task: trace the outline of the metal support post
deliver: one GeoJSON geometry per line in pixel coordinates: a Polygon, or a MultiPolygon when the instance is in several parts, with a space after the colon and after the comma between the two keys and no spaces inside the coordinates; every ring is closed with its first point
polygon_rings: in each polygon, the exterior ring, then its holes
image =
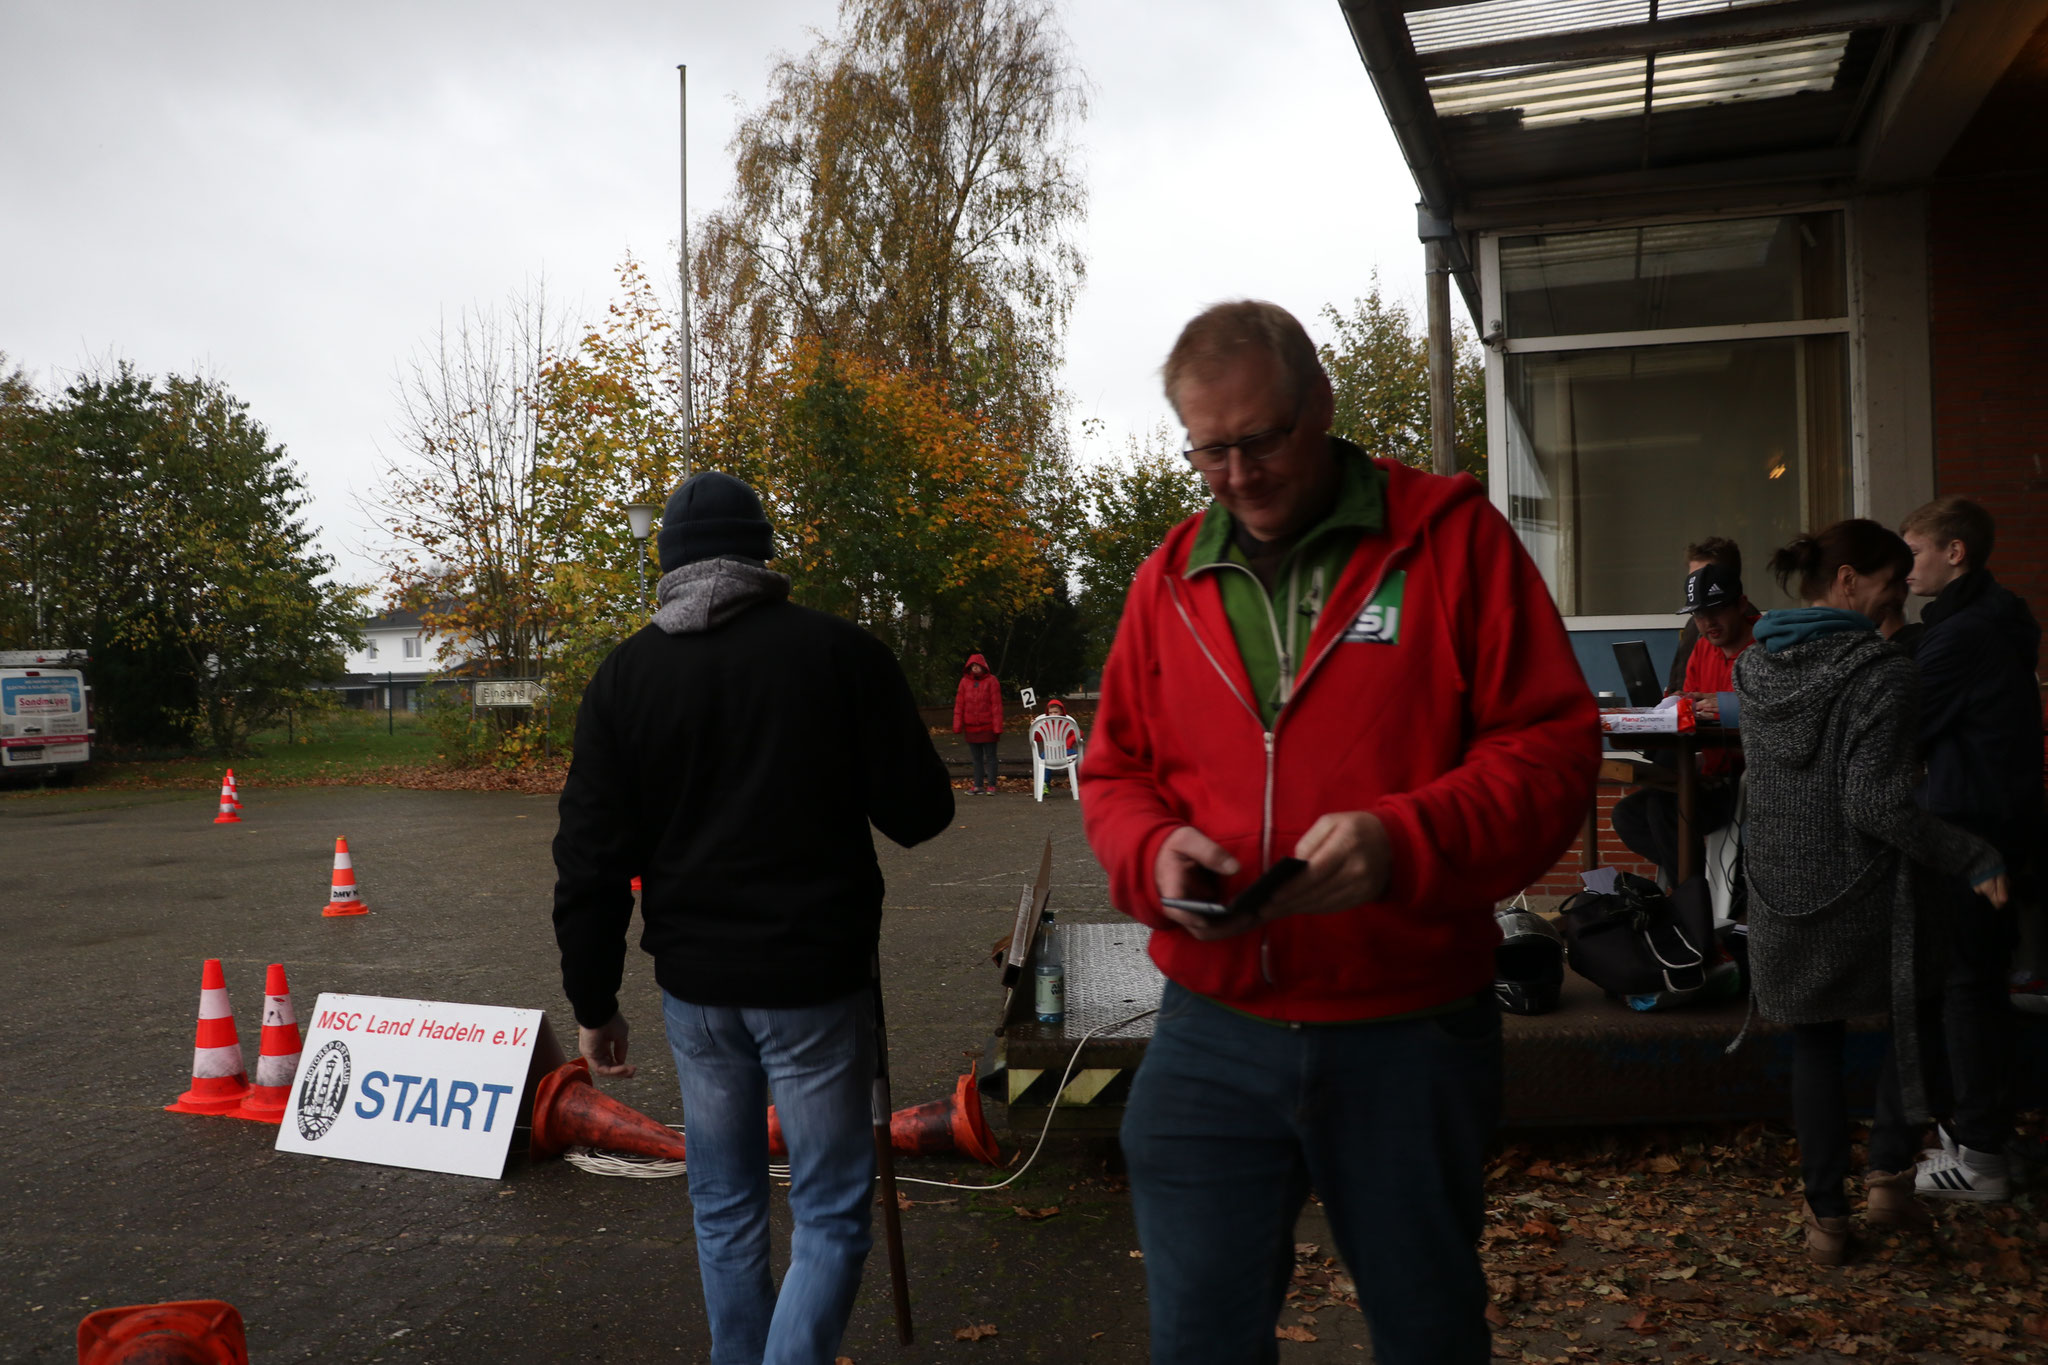
{"type": "Polygon", "coordinates": [[[1449,294],[1449,265],[1442,239],[1425,240],[1428,338],[1428,376],[1430,401],[1432,468],[1436,474],[1449,475],[1457,473],[1454,420],[1454,390],[1455,364],[1453,352],[1449,294]]]}

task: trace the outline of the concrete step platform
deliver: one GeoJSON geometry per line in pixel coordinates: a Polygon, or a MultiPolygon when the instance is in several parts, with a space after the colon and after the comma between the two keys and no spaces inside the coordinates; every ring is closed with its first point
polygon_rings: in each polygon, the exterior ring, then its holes
{"type": "MultiPolygon", "coordinates": [[[[1789,1118],[1792,1053],[1791,1032],[1755,1016],[1740,1048],[1730,1056],[1725,1049],[1742,1031],[1749,1001],[1740,998],[1709,1006],[1638,1013],[1568,971],[1561,1007],[1550,1015],[1504,1017],[1505,1067],[1503,1121],[1506,1126],[1607,1126],[1789,1118]]],[[[1041,1024],[1028,1012],[1030,971],[982,1066],[981,1093],[1019,1131],[1034,1131],[1044,1123],[1048,1105],[1072,1062],[1054,1127],[1074,1131],[1113,1129],[1153,1029],[1152,1016],[1111,1028],[1132,1014],[1157,1005],[1164,980],[1145,953],[1149,929],[1129,923],[1061,926],[1066,946],[1066,1018],[1061,1024],[1041,1024]]],[[[2048,1017],[2014,1012],[2015,1096],[2022,1109],[2048,1104],[2048,1017]]],[[[1847,1048],[1851,1108],[1867,1115],[1886,1042],[1881,1019],[1853,1022],[1847,1048]]]]}

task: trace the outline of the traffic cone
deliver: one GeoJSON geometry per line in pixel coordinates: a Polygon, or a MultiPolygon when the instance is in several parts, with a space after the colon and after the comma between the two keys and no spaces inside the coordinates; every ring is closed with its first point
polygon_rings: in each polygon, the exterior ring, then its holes
{"type": "Polygon", "coordinates": [[[224,1114],[236,1109],[250,1089],[220,960],[207,959],[202,970],[202,988],[196,1034],[191,1088],[165,1109],[173,1113],[224,1114]]]}
{"type": "Polygon", "coordinates": [[[360,899],[353,870],[352,860],[345,837],[337,837],[331,887],[331,900],[323,912],[323,917],[335,917],[367,914],[367,907],[360,899]]]}
{"type": "Polygon", "coordinates": [[[908,1155],[932,1155],[956,1152],[989,1166],[1000,1165],[1000,1150],[985,1121],[973,1073],[960,1076],[952,1099],[936,1100],[895,1111],[890,1120],[891,1146],[896,1152],[908,1155]]]}
{"type": "Polygon", "coordinates": [[[246,1339],[241,1315],[232,1305],[216,1300],[174,1302],[107,1309],[91,1313],[78,1324],[78,1365],[247,1365],[246,1339]]]}
{"type": "Polygon", "coordinates": [[[261,1044],[253,1086],[233,1116],[278,1125],[289,1104],[290,1091],[299,1064],[302,1042],[283,965],[272,963],[267,970],[261,1044]]]}
{"type": "MultiPolygon", "coordinates": [[[[891,1148],[903,1155],[940,1155],[957,1152],[989,1166],[1000,1165],[999,1147],[987,1126],[972,1072],[958,1080],[954,1096],[896,1110],[890,1121],[891,1148]]],[[[770,1157],[785,1157],[787,1150],[776,1108],[770,1105],[767,1120],[770,1157]]]]}
{"type": "Polygon", "coordinates": [[[590,1083],[588,1062],[579,1057],[548,1073],[536,1087],[532,1115],[530,1154],[538,1159],[553,1156],[569,1146],[583,1146],[664,1159],[685,1160],[684,1137],[664,1124],[604,1094],[590,1083]]]}
{"type": "Polygon", "coordinates": [[[219,811],[213,822],[214,824],[241,823],[239,803],[231,767],[226,772],[221,790],[219,802],[219,811]]]}

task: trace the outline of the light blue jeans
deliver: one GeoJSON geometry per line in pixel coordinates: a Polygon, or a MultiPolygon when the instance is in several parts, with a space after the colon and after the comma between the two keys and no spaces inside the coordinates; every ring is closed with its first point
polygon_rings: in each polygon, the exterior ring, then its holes
{"type": "Polygon", "coordinates": [[[872,1000],[866,987],[837,1001],[812,1007],[767,1009],[698,1006],[664,994],[664,1014],[685,1113],[689,1185],[701,1275],[712,1336],[711,1365],[816,1365],[833,1360],[848,1320],[872,1238],[871,1215],[875,1169],[870,1107],[874,1062],[872,1000]],[[777,1295],[769,1264],[769,1199],[766,1110],[771,1086],[792,1171],[789,1199],[794,1222],[789,1268],[777,1295]]]}

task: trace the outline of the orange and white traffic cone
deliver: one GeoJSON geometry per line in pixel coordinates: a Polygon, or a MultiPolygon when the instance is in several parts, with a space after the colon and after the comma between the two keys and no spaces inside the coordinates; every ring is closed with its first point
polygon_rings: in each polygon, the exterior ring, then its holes
{"type": "Polygon", "coordinates": [[[191,1088],[165,1109],[173,1113],[225,1114],[237,1108],[250,1089],[221,964],[216,958],[204,962],[198,1022],[196,1029],[191,1088]]]}
{"type": "Polygon", "coordinates": [[[267,970],[261,1044],[253,1086],[233,1116],[263,1123],[278,1124],[289,1105],[290,1094],[303,1046],[283,965],[272,963],[267,970]]]}
{"type": "Polygon", "coordinates": [[[367,913],[367,907],[360,899],[353,869],[351,856],[345,838],[338,836],[335,850],[330,902],[323,912],[323,917],[353,916],[367,913]]]}
{"type": "Polygon", "coordinates": [[[236,1308],[216,1299],[112,1308],[93,1313],[80,1322],[77,1335],[79,1365],[248,1365],[245,1326],[236,1308]]]}
{"type": "Polygon", "coordinates": [[[239,803],[232,769],[227,769],[220,794],[219,811],[213,822],[214,824],[241,823],[239,803]]]}

